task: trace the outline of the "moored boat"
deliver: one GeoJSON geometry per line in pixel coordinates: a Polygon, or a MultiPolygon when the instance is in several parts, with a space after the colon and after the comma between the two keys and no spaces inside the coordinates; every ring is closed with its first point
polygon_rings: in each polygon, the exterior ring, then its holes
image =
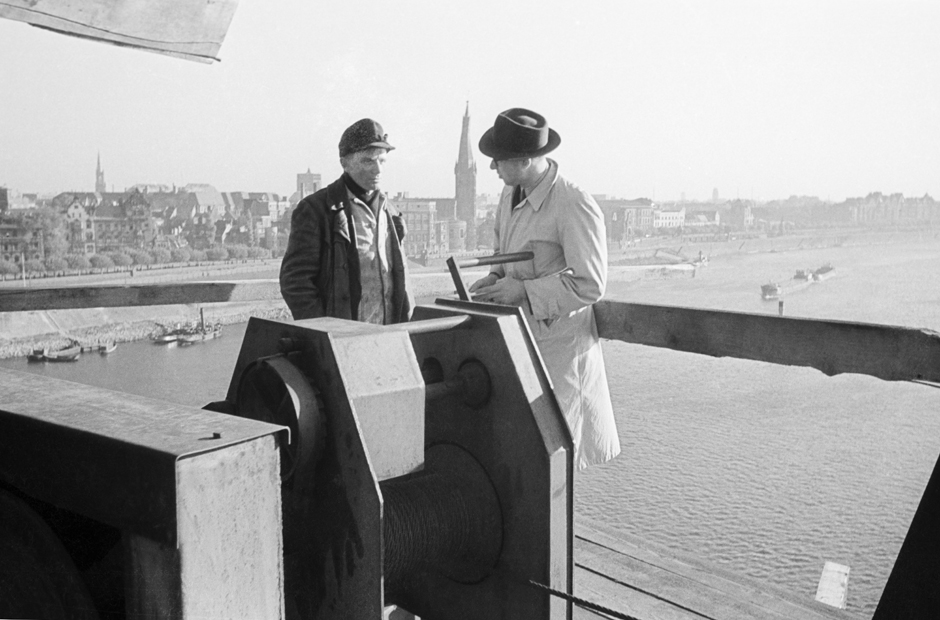
{"type": "Polygon", "coordinates": [[[46,350],[44,353],[44,357],[45,361],[54,362],[72,362],[77,361],[81,354],[82,349],[81,344],[74,341],[64,348],[53,351],[46,350]]]}
{"type": "Polygon", "coordinates": [[[102,355],[106,355],[114,351],[117,346],[116,342],[109,342],[111,343],[101,344],[98,348],[98,352],[102,355]]]}
{"type": "Polygon", "coordinates": [[[777,299],[780,295],[782,291],[780,285],[773,282],[761,285],[761,293],[762,299],[766,300],[770,300],[777,299]]]}
{"type": "Polygon", "coordinates": [[[191,325],[184,326],[178,323],[175,328],[164,325],[160,326],[162,331],[151,336],[151,340],[157,344],[167,344],[176,343],[179,339],[181,335],[192,332],[196,328],[191,325]]]}
{"type": "Polygon", "coordinates": [[[179,335],[178,339],[179,345],[189,345],[217,338],[222,335],[222,326],[219,324],[210,326],[197,328],[191,332],[179,335]]]}
{"type": "Polygon", "coordinates": [[[27,362],[70,362],[77,361],[82,352],[82,345],[77,341],[71,340],[64,346],[55,350],[51,350],[48,348],[37,348],[32,350],[27,356],[27,362]]]}
{"type": "Polygon", "coordinates": [[[830,263],[828,263],[813,271],[812,276],[814,281],[822,281],[827,279],[835,275],[835,267],[830,263]]]}
{"type": "Polygon", "coordinates": [[[32,363],[45,361],[45,357],[46,349],[33,349],[27,356],[27,361],[32,363]]]}

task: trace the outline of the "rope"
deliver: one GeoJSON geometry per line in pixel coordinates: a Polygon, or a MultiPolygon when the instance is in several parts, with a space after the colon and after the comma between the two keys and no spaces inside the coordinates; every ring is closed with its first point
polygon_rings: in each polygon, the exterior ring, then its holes
{"type": "MultiPolygon", "coordinates": [[[[545,591],[552,595],[572,603],[577,606],[587,610],[601,613],[617,620],[641,620],[630,615],[556,589],[531,579],[527,579],[510,573],[506,568],[494,570],[493,573],[500,573],[508,577],[531,587],[545,591]]],[[[650,592],[621,581],[616,581],[621,585],[693,614],[706,620],[717,620],[712,617],[650,592]]],[[[583,569],[598,575],[606,576],[585,566],[578,565],[583,569]]]]}
{"type": "MultiPolygon", "coordinates": [[[[717,619],[680,604],[676,602],[655,594],[651,592],[619,580],[613,580],[618,584],[636,591],[655,599],[661,601],[707,620],[717,620],[717,619]]],[[[600,576],[611,578],[600,572],[579,564],[582,569],[600,576]]]]}
{"type": "Polygon", "coordinates": [[[534,588],[546,591],[552,595],[563,599],[576,605],[581,608],[602,613],[618,620],[639,620],[638,618],[612,609],[555,589],[530,579],[526,583],[534,588]]]}

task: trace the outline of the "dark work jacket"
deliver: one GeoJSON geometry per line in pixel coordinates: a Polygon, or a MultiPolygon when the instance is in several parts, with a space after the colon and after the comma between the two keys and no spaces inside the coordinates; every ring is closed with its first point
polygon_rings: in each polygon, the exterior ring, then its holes
{"type": "MultiPolygon", "coordinates": [[[[288,245],[280,269],[280,286],[282,294],[295,320],[327,316],[358,321],[358,311],[361,295],[360,266],[350,201],[342,177],[330,185],[303,199],[293,211],[288,245]]],[[[402,249],[405,227],[402,216],[386,202],[382,213],[387,219],[391,250],[388,257],[391,269],[392,289],[391,305],[387,322],[396,323],[408,321],[413,305],[407,286],[406,263],[402,249]]]]}

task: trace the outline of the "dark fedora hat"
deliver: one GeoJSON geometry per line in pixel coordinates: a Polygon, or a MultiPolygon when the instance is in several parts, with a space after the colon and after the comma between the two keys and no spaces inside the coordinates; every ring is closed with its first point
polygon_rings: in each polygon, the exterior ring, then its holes
{"type": "Polygon", "coordinates": [[[534,157],[547,154],[557,148],[561,140],[559,134],[551,129],[543,116],[530,110],[522,108],[512,108],[501,113],[497,116],[493,127],[487,130],[480,139],[479,148],[484,155],[496,160],[534,157]]]}
{"type": "Polygon", "coordinates": [[[389,152],[395,148],[388,143],[387,135],[379,123],[369,118],[365,118],[356,122],[345,130],[339,143],[339,151],[340,157],[373,147],[386,148],[389,152]]]}

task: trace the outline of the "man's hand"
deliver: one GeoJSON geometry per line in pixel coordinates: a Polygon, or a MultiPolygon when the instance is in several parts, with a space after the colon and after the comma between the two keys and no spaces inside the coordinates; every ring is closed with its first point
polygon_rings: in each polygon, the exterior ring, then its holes
{"type": "Polygon", "coordinates": [[[511,277],[496,278],[495,274],[491,274],[474,283],[470,289],[474,300],[513,306],[522,306],[526,299],[526,291],[522,281],[511,277]]]}
{"type": "Polygon", "coordinates": [[[474,293],[481,288],[491,286],[496,283],[498,279],[497,275],[493,273],[489,273],[488,275],[478,280],[471,285],[469,289],[469,293],[474,293]]]}

